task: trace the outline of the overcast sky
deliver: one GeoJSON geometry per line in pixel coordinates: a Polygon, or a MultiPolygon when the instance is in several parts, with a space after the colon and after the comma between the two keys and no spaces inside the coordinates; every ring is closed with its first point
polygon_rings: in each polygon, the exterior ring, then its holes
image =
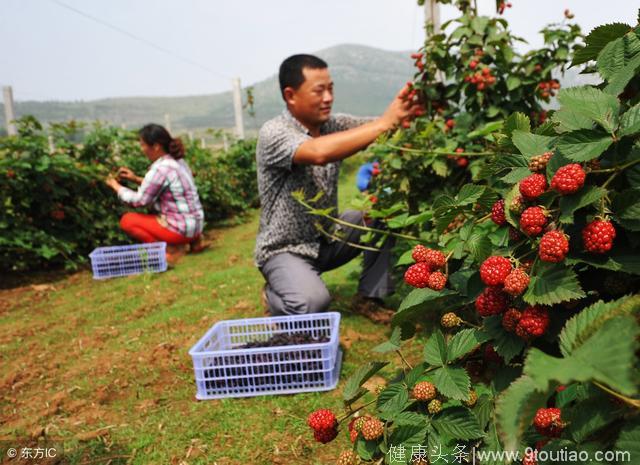
{"type": "MultiPolygon", "coordinates": [[[[122,96],[165,96],[213,93],[228,90],[232,76],[239,76],[245,86],[261,80],[275,73],[280,62],[292,53],[312,52],[338,44],[357,43],[389,50],[410,50],[419,48],[423,40],[423,10],[412,0],[58,0],[0,0],[0,84],[13,86],[15,100],[75,100],[122,96]],[[101,22],[124,31],[120,33],[101,22]]],[[[546,23],[561,21],[564,8],[570,8],[585,32],[600,24],[615,21],[635,23],[640,0],[511,0],[514,6],[505,13],[515,32],[535,45],[541,44],[538,32],[546,23]]],[[[494,14],[495,0],[479,0],[481,13],[494,14]]],[[[450,7],[442,7],[443,20],[449,19],[457,12],[450,7]]]]}

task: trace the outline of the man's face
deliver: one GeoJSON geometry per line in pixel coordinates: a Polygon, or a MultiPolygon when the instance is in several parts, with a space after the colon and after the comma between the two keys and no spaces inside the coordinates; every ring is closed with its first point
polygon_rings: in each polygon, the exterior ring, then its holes
{"type": "Polygon", "coordinates": [[[329,119],[333,101],[333,82],[327,68],[317,69],[303,68],[304,81],[298,89],[285,88],[285,99],[292,114],[302,122],[314,126],[318,126],[325,122],[329,119]]]}

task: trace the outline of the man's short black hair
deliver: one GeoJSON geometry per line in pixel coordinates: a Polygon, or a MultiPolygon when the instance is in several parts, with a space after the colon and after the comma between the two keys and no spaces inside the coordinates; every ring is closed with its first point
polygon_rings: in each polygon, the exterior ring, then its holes
{"type": "Polygon", "coordinates": [[[284,90],[287,86],[297,90],[304,81],[303,68],[318,69],[328,68],[327,62],[315,56],[307,54],[296,54],[298,55],[293,55],[284,60],[280,66],[279,73],[279,82],[282,95],[284,99],[284,90]]]}

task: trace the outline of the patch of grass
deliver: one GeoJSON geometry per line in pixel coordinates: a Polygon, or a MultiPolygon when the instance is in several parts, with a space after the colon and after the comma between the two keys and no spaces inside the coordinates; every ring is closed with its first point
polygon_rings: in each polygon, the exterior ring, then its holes
{"type": "MultiPolygon", "coordinates": [[[[2,397],[0,401],[0,435],[6,438],[27,438],[42,431],[65,444],[68,464],[115,457],[111,463],[154,464],[327,464],[351,444],[343,431],[335,442],[324,446],[315,443],[305,420],[310,411],[320,407],[342,410],[341,392],[346,380],[363,361],[370,358],[369,349],[387,339],[389,329],[347,312],[350,296],[355,292],[360,264],[358,259],[323,276],[335,298],[334,308],[342,311],[341,342],[345,354],[339,387],[330,392],[205,401],[196,401],[192,364],[187,350],[218,320],[262,316],[259,294],[264,280],[254,265],[252,255],[258,223],[257,211],[245,222],[212,231],[213,247],[200,255],[187,256],[175,269],[162,274],[144,275],[96,282],[86,270],[56,282],[53,288],[43,291],[27,287],[3,292],[0,296],[8,302],[0,316],[3,333],[0,337],[2,397]]],[[[352,172],[344,173],[340,186],[341,205],[357,193],[352,172]]],[[[418,357],[422,342],[417,339],[408,343],[408,357],[418,357]]],[[[393,368],[387,368],[382,375],[393,376],[393,368]]],[[[397,363],[396,355],[381,356],[397,363]]]]}

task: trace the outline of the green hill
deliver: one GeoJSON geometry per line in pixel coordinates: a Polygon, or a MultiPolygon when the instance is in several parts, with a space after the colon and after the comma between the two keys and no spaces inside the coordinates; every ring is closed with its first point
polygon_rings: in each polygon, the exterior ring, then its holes
{"type": "MultiPolygon", "coordinates": [[[[90,101],[17,101],[15,107],[17,116],[32,114],[45,123],[72,119],[90,121],[96,120],[107,121],[117,125],[124,124],[128,127],[137,127],[152,121],[163,124],[165,113],[170,114],[172,130],[186,130],[209,127],[222,128],[234,126],[234,119],[231,92],[181,97],[139,97],[113,98],[90,101]]],[[[393,52],[360,45],[339,45],[315,53],[328,62],[335,84],[336,101],[334,107],[335,112],[346,112],[358,115],[373,115],[381,113],[403,83],[410,79],[414,72],[409,52],[393,52]]],[[[276,74],[278,64],[274,64],[274,75],[266,80],[253,84],[255,100],[255,120],[245,114],[245,127],[250,131],[255,129],[265,121],[280,112],[283,107],[276,74]]],[[[4,126],[4,108],[0,113],[0,126],[4,126]]]]}

